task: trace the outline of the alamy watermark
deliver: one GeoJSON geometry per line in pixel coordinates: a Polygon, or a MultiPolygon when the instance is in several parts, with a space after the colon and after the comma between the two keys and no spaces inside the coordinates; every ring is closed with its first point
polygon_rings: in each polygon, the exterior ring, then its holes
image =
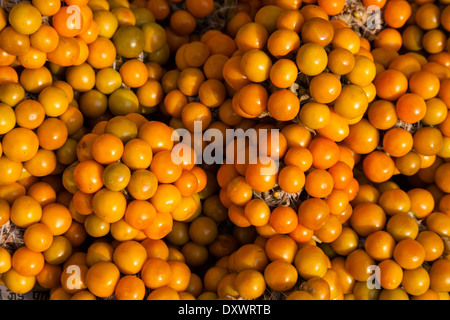
{"type": "Polygon", "coordinates": [[[66,287],[70,290],[77,290],[81,289],[82,280],[81,277],[81,270],[80,266],[76,265],[70,265],[66,268],[65,272],[70,275],[67,277],[66,282],[66,287]]]}
{"type": "Polygon", "coordinates": [[[262,164],[261,169],[261,174],[275,174],[278,170],[279,154],[278,150],[280,142],[280,133],[278,129],[257,129],[250,128],[246,130],[240,129],[226,129],[224,134],[220,129],[210,128],[202,131],[202,121],[195,121],[193,133],[183,128],[174,130],[172,136],[172,141],[177,142],[172,150],[172,161],[176,164],[181,164],[183,159],[191,159],[194,152],[195,164],[202,164],[262,164]]]}
{"type": "Polygon", "coordinates": [[[333,17],[333,19],[338,19],[342,20],[352,27],[360,28],[364,31],[372,34],[376,33],[383,28],[384,21],[383,20],[383,14],[382,10],[379,6],[375,5],[371,5],[367,7],[360,3],[354,4],[350,3],[343,11],[336,16],[333,17]]]}
{"type": "Polygon", "coordinates": [[[366,22],[366,25],[368,29],[373,30],[378,30],[382,29],[382,12],[379,6],[373,5],[367,7],[366,12],[370,15],[366,22]]]}
{"type": "Polygon", "coordinates": [[[66,13],[69,15],[66,22],[66,25],[69,30],[80,30],[82,27],[82,16],[80,7],[77,5],[68,5],[66,9],[66,13]]]}
{"type": "Polygon", "coordinates": [[[371,275],[368,278],[366,282],[367,287],[370,289],[381,289],[380,281],[381,277],[380,267],[377,265],[372,265],[370,266],[369,266],[368,270],[371,275]]]}

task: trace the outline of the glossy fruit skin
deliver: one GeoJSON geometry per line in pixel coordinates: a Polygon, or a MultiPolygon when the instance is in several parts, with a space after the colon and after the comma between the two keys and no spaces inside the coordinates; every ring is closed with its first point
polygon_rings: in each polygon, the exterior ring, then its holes
{"type": "Polygon", "coordinates": [[[280,90],[272,94],[271,94],[267,102],[267,109],[273,118],[282,121],[288,121],[294,119],[298,114],[300,109],[300,105],[298,101],[295,97],[290,91],[286,90],[280,90]]]}
{"type": "Polygon", "coordinates": [[[126,58],[134,58],[138,56],[144,49],[144,32],[139,28],[135,26],[121,26],[116,32],[113,37],[113,41],[116,47],[118,53],[126,58]]]}
{"type": "Polygon", "coordinates": [[[310,245],[306,245],[297,252],[294,263],[299,273],[299,275],[306,279],[309,279],[317,276],[322,277],[326,274],[327,270],[327,264],[325,255],[321,249],[315,246],[310,245]]]}
{"type": "Polygon", "coordinates": [[[339,96],[334,103],[334,108],[335,112],[344,117],[348,119],[354,119],[360,117],[366,111],[368,107],[368,103],[367,96],[362,88],[356,85],[351,84],[344,87],[339,96]]]}
{"type": "Polygon", "coordinates": [[[410,4],[406,1],[401,1],[397,3],[388,2],[385,8],[386,15],[388,20],[387,19],[387,24],[391,27],[400,28],[404,25],[411,15],[412,11],[410,4]]]}
{"type": "Polygon", "coordinates": [[[94,193],[101,189],[103,185],[103,173],[104,167],[93,160],[87,160],[81,162],[75,166],[73,173],[74,173],[74,182],[78,189],[86,193],[94,193]]]}
{"type": "Polygon", "coordinates": [[[380,151],[374,151],[367,156],[363,161],[364,170],[369,179],[373,181],[382,182],[389,180],[394,173],[394,167],[395,165],[391,157],[385,153],[380,151]],[[381,171],[382,175],[378,175],[381,171]],[[377,170],[378,174],[375,173],[377,170]]]}
{"type": "Polygon", "coordinates": [[[234,101],[233,108],[235,112],[244,117],[251,118],[257,116],[267,109],[269,96],[265,88],[261,85],[254,83],[246,85],[239,90],[233,98],[234,101]]]}
{"type": "Polygon", "coordinates": [[[316,198],[324,198],[329,195],[332,191],[334,182],[332,177],[330,173],[325,169],[315,169],[306,175],[305,184],[305,190],[312,196],[316,198]]]}
{"type": "Polygon", "coordinates": [[[86,279],[87,287],[95,296],[100,297],[106,297],[114,293],[115,288],[119,280],[120,276],[120,272],[118,268],[111,262],[98,262],[91,267],[90,267],[86,275],[86,279]]]}
{"type": "Polygon", "coordinates": [[[331,118],[331,114],[330,110],[327,105],[322,103],[312,102],[308,102],[302,106],[298,115],[299,118],[302,123],[309,128],[314,130],[318,129],[322,129],[328,125],[329,125],[331,118]]]}
{"type": "Polygon", "coordinates": [[[243,52],[247,51],[251,49],[262,49],[267,42],[268,36],[267,30],[260,24],[253,22],[249,22],[241,27],[237,32],[235,39],[238,49],[242,50],[243,52]]]}
{"type": "Polygon", "coordinates": [[[315,43],[307,43],[300,47],[297,53],[296,60],[297,65],[300,71],[310,76],[314,76],[320,74],[324,70],[327,65],[328,61],[328,57],[323,47],[315,43]]]}
{"type": "Polygon", "coordinates": [[[391,69],[382,72],[375,78],[374,83],[377,89],[377,95],[381,98],[390,101],[395,101],[405,93],[406,93],[408,86],[408,81],[405,75],[399,71],[391,69]]]}
{"type": "Polygon", "coordinates": [[[234,281],[236,288],[240,295],[249,299],[255,299],[259,297],[264,291],[266,287],[266,283],[265,282],[264,277],[259,271],[253,270],[245,270],[238,273],[234,281]],[[248,285],[251,288],[247,288],[248,285]]]}
{"type": "Polygon", "coordinates": [[[16,271],[23,276],[29,277],[36,276],[43,268],[45,262],[44,257],[42,253],[33,251],[25,247],[21,247],[14,252],[12,256],[12,268],[16,271]]]}
{"type": "Polygon", "coordinates": [[[147,257],[147,253],[144,246],[142,246],[139,242],[132,240],[124,241],[119,245],[115,249],[113,255],[113,261],[119,269],[121,273],[128,274],[135,274],[139,272],[144,264],[147,257]]]}
{"type": "Polygon", "coordinates": [[[330,103],[334,101],[339,95],[341,91],[341,84],[338,78],[332,74],[328,73],[323,73],[315,77],[311,80],[310,87],[310,92],[316,101],[320,103],[330,103]]]}
{"type": "Polygon", "coordinates": [[[293,231],[296,227],[298,223],[298,218],[296,212],[292,208],[288,207],[278,207],[272,211],[271,216],[269,222],[272,227],[280,234],[287,234],[293,231]]]}
{"type": "Polygon", "coordinates": [[[368,236],[374,232],[379,231],[383,229],[386,223],[386,216],[382,208],[376,204],[366,202],[355,205],[352,216],[350,218],[350,222],[354,229],[359,235],[364,236],[368,236]]]}
{"type": "Polygon", "coordinates": [[[238,4],[238,12],[222,31],[213,29],[201,35],[195,33],[197,19],[203,19],[213,12],[213,0],[186,0],[182,10],[171,10],[183,0],[112,0],[67,0],[64,7],[57,1],[33,0],[32,4],[17,4],[7,17],[0,8],[0,135],[0,226],[9,220],[25,230],[23,247],[10,257],[0,250],[0,273],[11,292],[26,293],[38,282],[41,287],[52,289],[52,299],[98,299],[115,294],[117,299],[151,299],[261,298],[266,288],[291,293],[286,299],[435,299],[447,296],[450,270],[442,238],[450,235],[449,194],[450,118],[447,114],[450,58],[445,41],[450,9],[441,10],[432,0],[401,1],[367,0],[362,5],[384,7],[386,27],[374,43],[360,37],[345,22],[330,18],[343,9],[344,1],[299,0],[244,0],[238,4]],[[268,167],[261,158],[255,163],[225,164],[214,174],[215,167],[195,167],[191,156],[182,157],[182,164],[174,164],[172,156],[174,128],[186,128],[193,134],[195,121],[200,121],[203,129],[280,129],[283,138],[267,156],[282,161],[281,170],[261,172],[268,167]],[[288,194],[308,193],[296,207],[272,206],[256,196],[276,187],[288,194]],[[58,287],[68,264],[83,264],[84,288],[79,292],[58,287]],[[64,11],[72,4],[83,6],[82,32],[64,24],[64,11]],[[366,289],[367,266],[380,266],[382,292],[366,289]],[[311,101],[303,102],[291,91],[299,76],[308,78],[311,101]],[[204,281],[190,270],[201,269],[215,258],[218,264],[207,271],[204,281]],[[78,246],[85,235],[98,239],[85,253],[78,246]],[[414,186],[406,192],[395,181],[402,176],[414,186]],[[177,70],[166,70],[163,62],[173,54],[177,70]],[[146,118],[157,109],[167,123],[146,118]],[[234,225],[229,233],[222,233],[221,224],[228,220],[234,225]],[[54,28],[41,22],[41,16],[53,16],[54,28]],[[410,132],[399,125],[420,123],[418,129],[410,132]],[[307,294],[306,284],[317,291],[307,294]],[[38,99],[25,98],[28,91],[38,99]],[[111,234],[112,242],[102,241],[111,234]],[[16,12],[30,10],[29,15],[16,12]],[[163,20],[171,26],[161,27],[163,20]]]}
{"type": "Polygon", "coordinates": [[[18,273],[15,269],[11,268],[3,275],[3,279],[7,287],[12,291],[18,294],[23,294],[30,291],[34,286],[36,282],[36,277],[23,276],[18,273]]]}
{"type": "Polygon", "coordinates": [[[298,71],[296,64],[292,61],[288,59],[278,59],[272,66],[270,70],[270,79],[272,83],[276,86],[280,88],[286,88],[293,84],[297,77],[298,71]]]}
{"type": "Polygon", "coordinates": [[[354,67],[355,63],[355,57],[352,52],[344,48],[335,48],[329,53],[328,58],[328,62],[327,66],[331,71],[337,75],[343,75],[348,73],[352,71],[354,67]]]}
{"type": "Polygon", "coordinates": [[[269,76],[269,71],[272,66],[272,62],[269,57],[262,51],[257,49],[253,49],[248,51],[243,55],[240,63],[241,69],[248,79],[254,82],[261,82],[266,80],[269,76]]]}
{"type": "Polygon", "coordinates": [[[360,281],[367,281],[370,274],[368,266],[374,265],[375,260],[366,253],[364,249],[356,249],[350,253],[347,257],[345,261],[345,267],[349,273],[349,274],[353,276],[355,280],[360,281]]]}
{"type": "Polygon", "coordinates": [[[115,290],[115,295],[118,300],[143,300],[145,295],[145,286],[140,278],[133,275],[128,275],[121,278],[118,283],[115,290]]]}
{"type": "Polygon", "coordinates": [[[279,260],[277,260],[268,265],[265,270],[264,273],[265,280],[268,286],[275,290],[282,291],[286,291],[292,288],[294,284],[298,278],[298,274],[293,265],[289,263],[279,260]],[[278,277],[277,275],[283,274],[286,277],[280,283],[277,279],[278,277]]]}

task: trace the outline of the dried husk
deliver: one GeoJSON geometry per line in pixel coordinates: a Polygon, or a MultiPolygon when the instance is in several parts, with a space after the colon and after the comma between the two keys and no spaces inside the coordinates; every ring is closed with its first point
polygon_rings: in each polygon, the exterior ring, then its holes
{"type": "Polygon", "coordinates": [[[16,226],[13,222],[9,221],[0,227],[0,247],[2,247],[12,254],[16,250],[24,245],[24,237],[23,239],[25,229],[16,226]]]}
{"type": "Polygon", "coordinates": [[[348,24],[358,35],[367,39],[370,41],[376,39],[376,34],[386,27],[383,19],[383,15],[381,10],[374,10],[377,8],[366,8],[361,0],[347,0],[344,8],[339,14],[332,17],[331,19],[338,19],[342,20],[348,24]]]}

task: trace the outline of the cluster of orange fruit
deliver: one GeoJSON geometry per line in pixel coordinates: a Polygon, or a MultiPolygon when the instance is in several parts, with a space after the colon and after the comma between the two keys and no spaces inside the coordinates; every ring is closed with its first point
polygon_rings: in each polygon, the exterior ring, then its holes
{"type": "Polygon", "coordinates": [[[21,294],[34,290],[48,291],[50,299],[188,299],[283,299],[356,300],[450,299],[450,242],[450,113],[450,2],[446,0],[241,0],[224,4],[210,0],[34,0],[0,8],[0,229],[4,232],[21,230],[23,243],[2,243],[0,250],[0,280],[10,291],[21,294]],[[235,156],[219,163],[205,164],[197,160],[218,141],[192,140],[173,158],[180,137],[179,128],[194,135],[213,129],[222,135],[223,154],[233,151],[235,156]],[[347,21],[340,14],[349,10],[373,12],[382,16],[379,33],[371,33],[353,18],[347,21]],[[254,130],[258,135],[229,138],[227,132],[254,130]],[[222,9],[226,12],[221,29],[210,21],[222,9]],[[254,147],[266,153],[253,155],[254,147]]]}

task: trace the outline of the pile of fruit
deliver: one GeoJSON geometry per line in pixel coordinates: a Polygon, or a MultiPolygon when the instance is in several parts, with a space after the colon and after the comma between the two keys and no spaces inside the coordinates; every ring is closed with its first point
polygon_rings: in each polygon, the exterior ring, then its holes
{"type": "Polygon", "coordinates": [[[450,56],[450,0],[43,0],[21,1],[8,0],[0,8],[0,283],[13,293],[46,292],[50,300],[228,300],[450,300],[450,56]]]}

